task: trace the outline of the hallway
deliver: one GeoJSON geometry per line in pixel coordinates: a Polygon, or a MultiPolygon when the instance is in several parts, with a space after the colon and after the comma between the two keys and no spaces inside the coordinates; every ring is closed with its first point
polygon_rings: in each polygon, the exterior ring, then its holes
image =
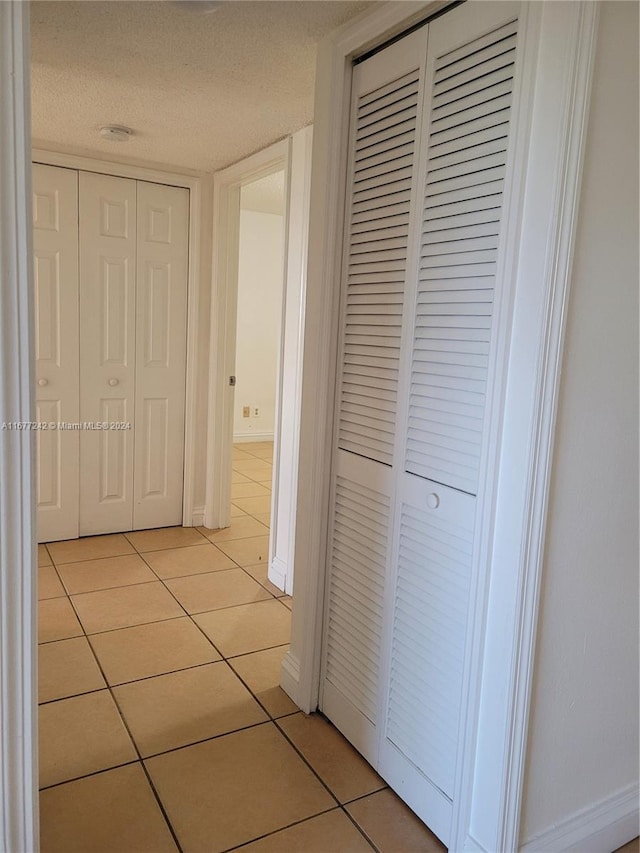
{"type": "Polygon", "coordinates": [[[388,853],[445,849],[328,722],[318,715],[305,718],[278,685],[280,664],[289,640],[291,600],[266,580],[272,446],[264,442],[234,448],[232,524],[228,530],[172,528],[99,536],[39,547],[39,670],[41,830],[42,853],[132,853],[174,851],[226,851],[239,847],[259,853],[293,851],[325,853],[376,850],[388,853]]]}

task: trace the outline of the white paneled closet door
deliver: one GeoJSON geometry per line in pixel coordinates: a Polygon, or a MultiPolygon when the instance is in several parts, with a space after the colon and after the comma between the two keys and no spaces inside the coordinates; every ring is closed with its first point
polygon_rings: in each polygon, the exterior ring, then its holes
{"type": "Polygon", "coordinates": [[[79,431],[60,429],[62,423],[74,424],[79,421],[78,315],[78,173],[72,170],[35,164],[32,171],[33,194],[34,286],[35,309],[36,419],[41,428],[36,432],[37,454],[37,521],[39,542],[77,537],[78,533],[79,481],[78,449],[79,431]]]}
{"type": "Polygon", "coordinates": [[[86,535],[180,524],[182,520],[188,262],[188,190],[104,175],[80,172],[80,410],[82,422],[109,425],[109,429],[84,429],[80,436],[80,535],[86,535]]]}
{"type": "Polygon", "coordinates": [[[342,337],[336,411],[337,445],[335,449],[331,532],[326,596],[321,708],[372,763],[377,764],[382,634],[385,616],[385,584],[395,471],[393,459],[409,229],[417,197],[416,169],[418,117],[421,109],[423,72],[426,55],[426,27],[353,68],[352,125],[342,303],[342,337]]]}
{"type": "Polygon", "coordinates": [[[135,419],[136,335],[136,248],[137,226],[135,181],[106,175],[80,172],[79,181],[80,216],[80,412],[82,421],[88,424],[130,424],[131,429],[84,429],[80,436],[80,534],[87,535],[131,529],[133,514],[133,463],[135,419]]]}
{"type": "MultiPolygon", "coordinates": [[[[354,213],[346,236],[350,264],[346,280],[337,440],[325,640],[322,708],[446,845],[449,839],[459,740],[459,728],[480,474],[487,441],[487,401],[491,395],[492,328],[500,295],[499,273],[503,243],[502,199],[509,194],[509,137],[516,81],[516,51],[519,3],[463,3],[419,31],[426,64],[423,77],[424,101],[419,110],[414,175],[420,195],[405,213],[410,223],[392,235],[366,221],[356,237],[368,248],[356,289],[353,276],[354,213]],[[346,394],[358,380],[371,401],[368,409],[356,408],[346,394]],[[358,357],[354,358],[348,342],[357,329],[358,357]],[[391,292],[389,270],[396,270],[398,290],[391,292]],[[334,671],[342,677],[340,701],[333,699],[338,687],[334,671]],[[362,737],[375,726],[377,743],[362,737]]],[[[416,32],[361,65],[400,54],[405,61],[415,43],[416,32]]],[[[360,168],[357,145],[350,155],[356,182],[348,192],[353,212],[360,168]]],[[[389,78],[401,80],[406,64],[387,65],[389,78]]],[[[361,138],[362,98],[354,120],[354,137],[361,138]]],[[[359,67],[355,68],[356,102],[360,96],[359,67]]],[[[415,160],[398,161],[397,174],[415,160]]],[[[386,217],[383,227],[398,228],[386,217]]],[[[391,122],[401,113],[394,107],[391,122]]]]}
{"type": "Polygon", "coordinates": [[[182,520],[186,351],[189,190],[145,182],[137,182],[137,204],[136,377],[134,456],[134,494],[133,529],[178,525],[182,520]]]}

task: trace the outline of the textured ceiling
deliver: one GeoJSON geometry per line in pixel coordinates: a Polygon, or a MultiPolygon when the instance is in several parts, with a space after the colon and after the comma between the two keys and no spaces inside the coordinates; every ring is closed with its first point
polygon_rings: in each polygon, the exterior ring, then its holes
{"type": "Polygon", "coordinates": [[[201,171],[213,171],[230,164],[311,123],[313,115],[313,90],[317,42],[326,34],[373,4],[369,2],[294,0],[287,2],[228,0],[206,15],[200,12],[207,4],[158,1],[64,2],[46,0],[32,3],[32,116],[34,145],[69,148],[99,156],[121,157],[201,171]],[[102,141],[99,128],[107,123],[131,126],[135,136],[125,144],[102,141]]]}
{"type": "Polygon", "coordinates": [[[283,215],[284,211],[284,171],[282,170],[254,181],[242,186],[240,203],[241,209],[283,215]]]}

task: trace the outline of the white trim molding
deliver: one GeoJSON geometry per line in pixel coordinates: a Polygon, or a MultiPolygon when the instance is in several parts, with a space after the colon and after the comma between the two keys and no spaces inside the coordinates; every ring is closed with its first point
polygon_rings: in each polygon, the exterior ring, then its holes
{"type": "Polygon", "coordinates": [[[599,853],[616,850],[640,835],[640,817],[638,805],[640,791],[637,784],[633,784],[587,809],[579,811],[560,823],[524,843],[520,848],[521,853],[556,853],[561,850],[570,853],[599,853]]]}
{"type": "MultiPolygon", "coordinates": [[[[480,527],[482,565],[472,597],[450,850],[517,851],[541,571],[561,357],[593,61],[598,7],[595,2],[522,4],[519,44],[521,49],[521,107],[515,117],[514,198],[507,201],[510,254],[506,259],[505,277],[511,283],[497,335],[506,367],[498,382],[492,412],[504,412],[495,442],[488,455],[490,468],[480,527]]],[[[446,4],[393,2],[384,5],[328,37],[320,46],[317,80],[303,379],[295,585],[291,648],[283,664],[282,686],[305,712],[317,709],[319,680],[329,498],[329,471],[337,342],[337,294],[340,269],[351,59],[441,9],[446,4]]]]}
{"type": "MultiPolygon", "coordinates": [[[[36,560],[34,464],[35,454],[34,432],[3,429],[0,433],[0,760],[0,850],[6,853],[30,853],[39,849],[38,828],[36,613],[36,560]]],[[[34,421],[33,311],[30,171],[29,6],[16,0],[0,3],[0,325],[0,422],[34,421]]]]}
{"type": "Polygon", "coordinates": [[[198,329],[201,274],[202,178],[129,163],[98,159],[66,152],[35,148],[32,152],[32,161],[49,165],[180,187],[189,189],[189,222],[187,332],[184,445],[183,494],[183,526],[195,526],[194,494],[196,465],[198,465],[196,439],[196,413],[198,394],[198,329]]]}

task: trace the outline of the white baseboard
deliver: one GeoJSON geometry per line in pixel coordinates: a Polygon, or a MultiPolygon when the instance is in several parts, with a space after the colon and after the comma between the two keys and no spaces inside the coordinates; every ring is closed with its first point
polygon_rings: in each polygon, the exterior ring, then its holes
{"type": "Polygon", "coordinates": [[[560,823],[524,843],[520,849],[520,853],[610,853],[639,836],[639,813],[638,800],[640,791],[638,784],[635,783],[590,807],[574,814],[560,823]]]}
{"type": "Polygon", "coordinates": [[[295,704],[299,706],[298,696],[300,677],[300,669],[299,660],[289,651],[282,661],[280,686],[295,704]]]}
{"type": "Polygon", "coordinates": [[[200,506],[198,507],[194,507],[192,513],[191,526],[196,527],[204,526],[204,522],[205,506],[200,506]]]}
{"type": "Polygon", "coordinates": [[[268,569],[268,579],[279,589],[284,592],[286,590],[287,570],[287,566],[282,559],[276,556],[272,560],[268,569]]]}
{"type": "Polygon", "coordinates": [[[269,441],[274,441],[274,432],[266,433],[260,433],[256,432],[254,433],[246,433],[235,435],[233,437],[233,443],[245,443],[269,441]]]}

